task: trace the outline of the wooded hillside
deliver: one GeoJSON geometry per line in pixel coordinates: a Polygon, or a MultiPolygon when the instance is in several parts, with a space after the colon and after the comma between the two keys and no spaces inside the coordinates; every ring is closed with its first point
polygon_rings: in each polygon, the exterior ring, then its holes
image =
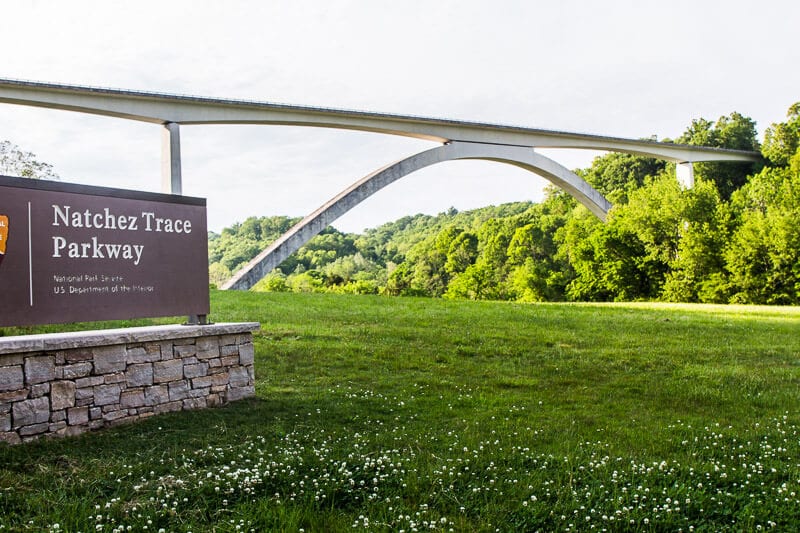
{"type": "MultiPolygon", "coordinates": [[[[345,234],[329,227],[258,284],[255,290],[308,292],[315,291],[526,301],[596,301],[653,300],[726,303],[799,304],[800,298],[800,102],[790,107],[786,121],[768,127],[761,146],[753,120],[735,112],[716,121],[695,120],[675,142],[687,144],[762,151],[764,163],[695,163],[696,186],[683,190],[675,176],[675,164],[626,154],[609,154],[595,159],[590,168],[576,171],[614,204],[605,224],[565,193],[552,187],[542,203],[514,203],[461,212],[454,209],[436,216],[412,215],[360,234],[345,234]]],[[[221,283],[298,220],[285,217],[250,218],[208,238],[211,283],[221,283]]]]}

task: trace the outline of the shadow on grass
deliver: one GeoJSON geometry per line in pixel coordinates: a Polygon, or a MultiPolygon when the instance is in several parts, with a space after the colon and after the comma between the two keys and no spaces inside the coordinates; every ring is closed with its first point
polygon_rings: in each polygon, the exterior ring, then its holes
{"type": "Polygon", "coordinates": [[[295,416],[316,408],[310,401],[304,401],[294,396],[290,398],[263,399],[255,398],[237,401],[223,407],[163,414],[110,428],[105,428],[74,437],[44,439],[15,446],[0,445],[0,471],[32,474],[43,465],[61,466],[67,468],[91,461],[99,464],[125,462],[127,456],[132,461],[141,459],[145,456],[158,457],[169,457],[177,451],[231,443],[253,435],[280,435],[295,416]]]}

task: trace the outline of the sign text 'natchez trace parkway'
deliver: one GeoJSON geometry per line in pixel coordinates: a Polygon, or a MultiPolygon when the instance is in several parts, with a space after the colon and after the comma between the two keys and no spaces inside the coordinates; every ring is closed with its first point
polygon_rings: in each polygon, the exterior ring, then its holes
{"type": "Polygon", "coordinates": [[[209,313],[206,205],[205,199],[0,176],[0,326],[25,325],[180,315],[203,316],[209,313]]]}

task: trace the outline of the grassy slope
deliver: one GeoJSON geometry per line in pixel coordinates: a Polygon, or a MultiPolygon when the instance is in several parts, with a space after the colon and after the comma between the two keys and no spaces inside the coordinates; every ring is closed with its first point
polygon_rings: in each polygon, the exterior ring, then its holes
{"type": "Polygon", "coordinates": [[[424,523],[446,530],[587,529],[596,524],[634,530],[699,526],[745,528],[775,523],[786,528],[800,520],[794,495],[784,503],[761,493],[798,486],[799,445],[796,428],[800,391],[800,309],[788,308],[671,306],[642,304],[598,305],[475,303],[423,299],[266,293],[252,294],[214,292],[212,300],[214,321],[261,321],[263,329],[256,336],[257,399],[210,411],[165,415],[137,424],[80,437],[0,450],[0,523],[14,529],[39,530],[57,521],[66,530],[111,530],[119,525],[180,530],[286,529],[411,529],[424,523]],[[261,467],[260,481],[253,486],[225,475],[236,460],[261,467]],[[747,464],[774,465],[760,474],[761,492],[751,497],[747,464]],[[663,500],[643,502],[633,489],[649,485],[663,500]],[[373,492],[345,483],[360,475],[373,492]],[[377,456],[394,465],[391,472],[371,464],[377,456]],[[647,470],[654,464],[668,465],[659,478],[647,470]],[[215,481],[221,492],[200,483],[199,474],[215,481]],[[706,473],[701,489],[694,483],[697,473],[706,473]],[[601,521],[617,512],[617,522],[601,521]],[[676,511],[672,502],[689,501],[676,511]]]}

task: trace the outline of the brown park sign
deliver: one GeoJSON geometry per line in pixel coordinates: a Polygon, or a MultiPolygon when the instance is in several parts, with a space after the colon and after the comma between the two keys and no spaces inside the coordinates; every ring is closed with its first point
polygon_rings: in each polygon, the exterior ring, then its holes
{"type": "Polygon", "coordinates": [[[206,204],[204,199],[0,176],[0,326],[25,325],[180,315],[207,315],[209,311],[206,204]]]}

